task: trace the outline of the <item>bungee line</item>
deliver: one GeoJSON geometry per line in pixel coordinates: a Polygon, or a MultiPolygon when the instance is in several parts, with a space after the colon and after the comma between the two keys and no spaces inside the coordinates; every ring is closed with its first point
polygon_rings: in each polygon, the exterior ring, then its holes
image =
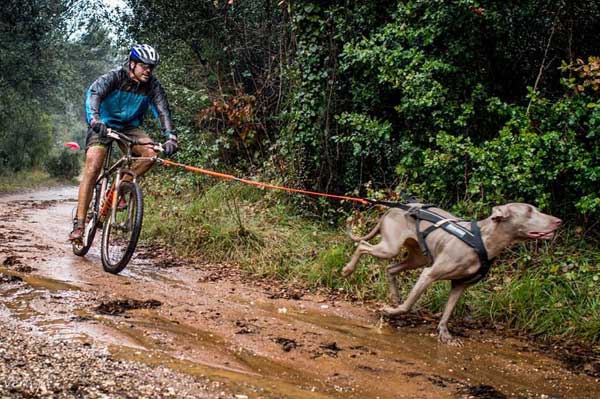
{"type": "Polygon", "coordinates": [[[233,175],[212,171],[163,159],[157,160],[162,164],[168,166],[179,167],[189,171],[227,180],[232,180],[257,187],[280,190],[307,195],[317,196],[331,198],[356,202],[365,205],[374,204],[378,202],[378,201],[371,200],[357,197],[338,195],[313,191],[297,189],[288,187],[280,186],[268,183],[260,182],[237,177],[233,175]]]}

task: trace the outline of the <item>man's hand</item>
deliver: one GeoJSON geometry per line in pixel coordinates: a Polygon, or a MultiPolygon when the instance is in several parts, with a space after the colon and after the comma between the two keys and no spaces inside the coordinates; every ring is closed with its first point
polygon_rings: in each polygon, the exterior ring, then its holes
{"type": "Polygon", "coordinates": [[[91,123],[91,127],[95,132],[99,134],[99,136],[103,138],[107,136],[107,127],[105,123],[100,120],[92,119],[91,123]]]}
{"type": "Polygon", "coordinates": [[[177,136],[174,134],[169,134],[168,136],[168,140],[163,144],[164,154],[168,156],[172,155],[177,151],[178,147],[178,143],[177,136]]]}

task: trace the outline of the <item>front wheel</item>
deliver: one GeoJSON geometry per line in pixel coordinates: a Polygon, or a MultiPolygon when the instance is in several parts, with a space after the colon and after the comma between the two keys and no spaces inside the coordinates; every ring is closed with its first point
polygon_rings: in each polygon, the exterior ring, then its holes
{"type": "Polygon", "coordinates": [[[102,264],[105,271],[111,273],[116,274],[123,270],[127,265],[136,247],[142,226],[143,212],[143,199],[141,189],[136,183],[126,182],[122,182],[119,186],[118,193],[117,206],[114,219],[111,211],[104,222],[102,238],[101,253],[102,264]]]}

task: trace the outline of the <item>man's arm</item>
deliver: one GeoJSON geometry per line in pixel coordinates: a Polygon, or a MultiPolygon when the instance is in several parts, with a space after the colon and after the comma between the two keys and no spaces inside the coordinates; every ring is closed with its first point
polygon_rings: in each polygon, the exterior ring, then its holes
{"type": "Polygon", "coordinates": [[[155,80],[152,88],[151,97],[152,107],[154,114],[159,118],[161,131],[168,136],[169,134],[176,135],[174,127],[168,102],[164,91],[158,80],[155,80]]]}
{"type": "Polygon", "coordinates": [[[89,88],[87,102],[87,120],[90,125],[94,119],[96,121],[101,121],[100,116],[100,105],[103,99],[110,93],[118,88],[119,76],[119,70],[114,70],[99,77],[89,88]]]}

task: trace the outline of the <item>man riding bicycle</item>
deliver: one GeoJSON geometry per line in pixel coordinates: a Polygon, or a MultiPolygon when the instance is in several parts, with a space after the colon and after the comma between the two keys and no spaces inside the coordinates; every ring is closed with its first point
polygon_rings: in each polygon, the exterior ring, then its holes
{"type": "MultiPolygon", "coordinates": [[[[74,241],[81,240],[84,232],[86,217],[94,186],[102,167],[110,140],[107,136],[108,128],[118,130],[128,136],[135,138],[139,144],[132,147],[132,154],[144,157],[154,157],[156,154],[152,147],[143,143],[152,143],[152,139],[139,127],[149,107],[159,119],[161,131],[168,139],[163,145],[165,155],[169,156],[177,151],[178,143],[165,93],[158,80],[153,75],[153,70],[159,63],[159,53],[152,47],[145,44],[138,44],[131,49],[128,61],[124,66],[99,77],[88,89],[86,100],[86,117],[88,125],[86,140],[86,156],[84,174],[79,189],[77,210],[73,230],[69,236],[69,240],[74,241]]],[[[141,176],[152,167],[153,161],[137,161],[132,170],[136,176],[141,176]]]]}

